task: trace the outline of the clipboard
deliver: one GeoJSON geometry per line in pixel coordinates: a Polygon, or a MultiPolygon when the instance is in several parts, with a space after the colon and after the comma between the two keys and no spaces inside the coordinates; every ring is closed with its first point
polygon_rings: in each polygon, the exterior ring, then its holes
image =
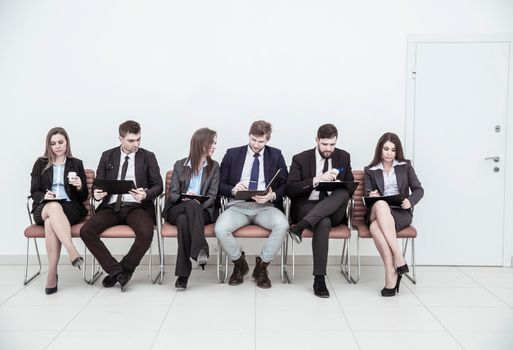
{"type": "Polygon", "coordinates": [[[194,199],[200,202],[200,203],[204,203],[206,201],[210,198],[209,196],[195,195],[183,193],[181,193],[176,202],[176,203],[180,203],[181,202],[185,199],[194,199]]]}
{"type": "Polygon", "coordinates": [[[57,202],[61,203],[67,201],[67,199],[63,198],[53,198],[49,199],[43,199],[39,202],[40,204],[44,203],[57,202]]]}
{"type": "Polygon", "coordinates": [[[94,182],[94,188],[99,189],[110,194],[127,194],[131,190],[136,188],[135,183],[131,180],[116,180],[100,179],[96,178],[94,182]]]}
{"type": "Polygon", "coordinates": [[[348,181],[329,181],[325,182],[319,182],[319,183],[315,189],[315,190],[320,191],[333,191],[339,188],[343,188],[347,189],[349,196],[351,197],[356,189],[359,183],[360,182],[348,181]]]}
{"type": "Polygon", "coordinates": [[[274,176],[273,177],[264,190],[245,190],[237,191],[234,198],[236,200],[245,200],[247,201],[252,200],[252,197],[258,195],[263,195],[267,194],[272,185],[276,182],[280,173],[281,169],[278,169],[274,176]]]}
{"type": "Polygon", "coordinates": [[[388,196],[379,196],[375,197],[363,196],[362,199],[365,206],[369,207],[371,206],[376,202],[380,200],[383,200],[388,203],[390,207],[402,208],[401,207],[402,202],[405,198],[403,195],[399,194],[396,195],[388,196]]]}

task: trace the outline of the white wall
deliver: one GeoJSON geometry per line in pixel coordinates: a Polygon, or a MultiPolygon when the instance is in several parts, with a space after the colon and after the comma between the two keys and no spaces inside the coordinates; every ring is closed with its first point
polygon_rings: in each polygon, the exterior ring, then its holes
{"type": "MultiPolygon", "coordinates": [[[[177,158],[185,156],[190,135],[199,127],[208,126],[218,131],[219,145],[215,158],[220,161],[226,148],[246,143],[249,124],[257,118],[273,122],[274,130],[270,145],[281,148],[288,163],[294,154],[314,145],[315,130],[321,123],[332,122],[338,126],[340,134],[339,145],[351,153],[354,168],[361,168],[370,161],[376,139],[385,131],[393,131],[404,137],[406,48],[407,34],[513,33],[513,0],[385,1],[376,0],[356,1],[339,0],[249,1],[224,0],[170,1],[134,1],[0,0],[0,118],[5,126],[2,135],[6,159],[2,163],[0,189],[4,199],[0,205],[4,227],[0,255],[24,254],[25,244],[22,232],[27,223],[24,198],[29,191],[30,171],[36,157],[42,154],[45,134],[52,126],[64,126],[70,134],[74,154],[83,160],[86,167],[95,169],[101,152],[117,144],[117,125],[128,118],[138,120],[143,126],[143,147],[156,152],[163,175],[177,158]]],[[[309,245],[303,245],[301,252],[310,254],[309,245]]],[[[115,250],[123,252],[125,247],[118,243],[115,250]]],[[[418,208],[416,215],[429,215],[418,208]]],[[[368,245],[367,252],[374,254],[374,248],[368,245]]]]}

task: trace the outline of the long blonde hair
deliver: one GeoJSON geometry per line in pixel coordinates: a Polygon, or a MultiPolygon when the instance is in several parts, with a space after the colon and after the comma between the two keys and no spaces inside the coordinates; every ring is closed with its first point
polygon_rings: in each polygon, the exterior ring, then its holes
{"type": "Polygon", "coordinates": [[[54,127],[48,131],[46,138],[45,152],[42,158],[47,159],[47,163],[43,171],[43,172],[52,166],[55,161],[55,156],[51,149],[51,139],[53,135],[59,134],[63,136],[66,140],[66,150],[65,154],[67,158],[72,158],[71,146],[70,145],[69,137],[67,133],[64,128],[60,127],[54,127]]]}

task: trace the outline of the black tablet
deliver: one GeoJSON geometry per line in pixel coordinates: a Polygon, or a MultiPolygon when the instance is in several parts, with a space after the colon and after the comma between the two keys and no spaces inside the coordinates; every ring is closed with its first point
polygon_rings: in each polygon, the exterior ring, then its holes
{"type": "Polygon", "coordinates": [[[339,188],[344,188],[348,190],[349,196],[353,196],[352,195],[360,182],[348,181],[330,181],[328,182],[320,182],[315,189],[319,191],[333,191],[339,188]]]}
{"type": "Polygon", "coordinates": [[[209,196],[195,195],[183,193],[181,193],[179,197],[176,202],[176,203],[180,203],[181,202],[185,199],[194,199],[200,202],[201,203],[203,203],[210,198],[209,196]]]}
{"type": "Polygon", "coordinates": [[[131,180],[114,180],[100,179],[96,178],[94,182],[94,188],[99,189],[110,194],[124,194],[128,193],[131,189],[136,189],[135,183],[131,180]]]}
{"type": "Polygon", "coordinates": [[[376,201],[383,200],[388,203],[390,207],[396,207],[400,208],[402,203],[402,202],[405,198],[403,195],[399,194],[395,195],[389,196],[377,196],[373,197],[367,196],[362,197],[363,202],[365,206],[369,207],[373,205],[376,201]]]}

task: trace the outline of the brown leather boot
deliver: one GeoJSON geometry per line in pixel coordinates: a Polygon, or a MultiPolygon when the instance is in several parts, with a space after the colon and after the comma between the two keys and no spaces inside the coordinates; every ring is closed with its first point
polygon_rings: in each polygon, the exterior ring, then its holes
{"type": "Polygon", "coordinates": [[[255,280],[258,287],[266,289],[271,288],[271,282],[269,278],[268,277],[268,273],[267,268],[269,264],[268,262],[263,262],[260,257],[256,257],[256,265],[254,270],[252,274],[252,276],[255,280]]]}
{"type": "Polygon", "coordinates": [[[234,266],[232,274],[229,279],[229,285],[234,286],[242,284],[244,275],[248,274],[249,270],[249,267],[246,261],[244,252],[243,251],[241,257],[234,261],[233,260],[234,266]]]}

